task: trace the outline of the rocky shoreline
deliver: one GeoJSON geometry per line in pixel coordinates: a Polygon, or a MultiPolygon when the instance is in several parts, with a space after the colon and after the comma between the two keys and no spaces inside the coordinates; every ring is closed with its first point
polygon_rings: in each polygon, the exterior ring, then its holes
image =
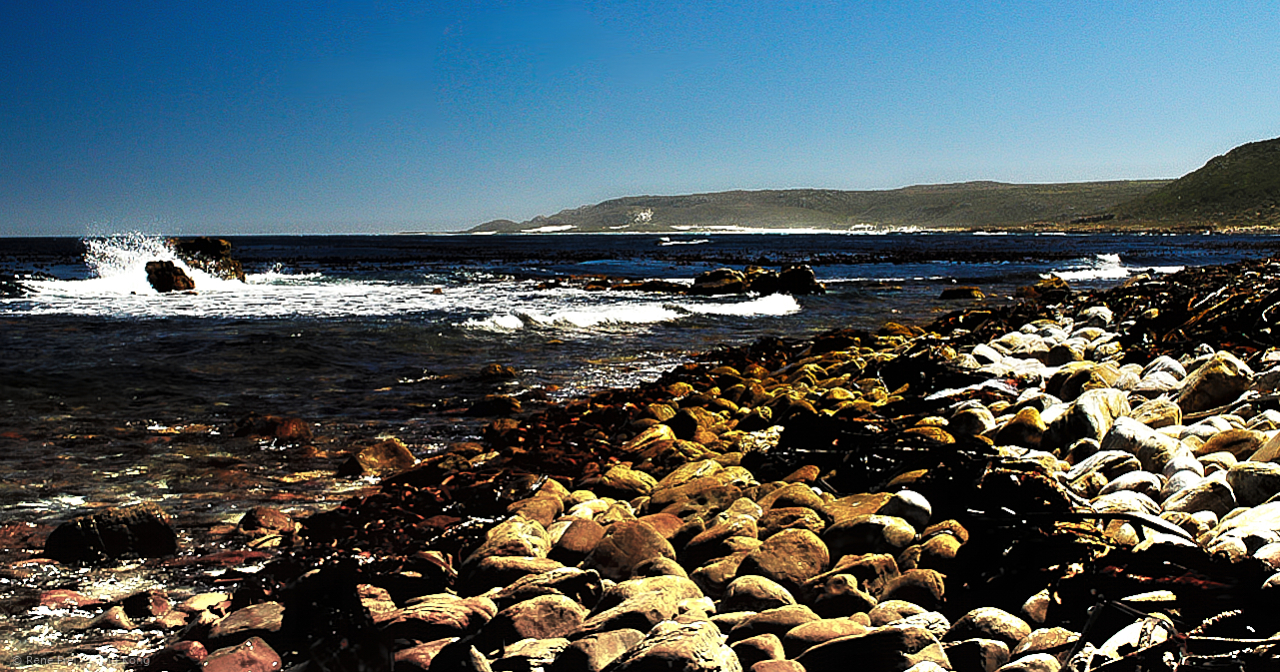
{"type": "MultiPolygon", "coordinates": [[[[647,385],[519,411],[517,400],[485,399],[474,412],[492,417],[481,442],[456,444],[419,462],[394,438],[366,446],[343,465],[344,473],[383,476],[378,488],[300,521],[269,507],[247,513],[218,557],[177,559],[201,567],[217,589],[204,592],[151,589],[110,601],[66,589],[45,591],[35,609],[80,605],[62,626],[110,632],[124,661],[145,670],[750,670],[762,672],[845,670],[997,670],[1270,669],[1280,621],[1271,605],[1280,582],[1280,353],[1271,326],[1280,316],[1280,262],[1268,260],[1139,277],[1106,292],[1076,293],[1059,281],[1027,288],[1017,304],[956,311],[926,326],[887,324],[876,333],[842,330],[803,340],[770,339],[709,353],[647,385]]],[[[171,522],[152,504],[84,516],[45,533],[3,526],[11,573],[47,563],[172,565],[171,522]]],[[[259,417],[229,430],[305,444],[305,423],[259,417]]],[[[75,653],[52,645],[44,660],[75,653]]]]}

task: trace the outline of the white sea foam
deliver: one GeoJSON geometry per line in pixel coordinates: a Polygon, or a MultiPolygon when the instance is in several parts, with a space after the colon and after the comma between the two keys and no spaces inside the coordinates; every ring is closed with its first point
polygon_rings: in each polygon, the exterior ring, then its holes
{"type": "Polygon", "coordinates": [[[598,292],[569,291],[558,292],[556,297],[539,296],[517,299],[517,304],[485,316],[468,318],[458,324],[465,328],[501,332],[508,332],[526,328],[549,328],[575,330],[606,330],[615,328],[640,327],[675,321],[701,315],[748,317],[760,317],[792,314],[800,310],[800,304],[790,295],[777,294],[745,300],[735,297],[727,299],[711,299],[673,303],[663,297],[607,297],[598,292]]]}
{"type": "Polygon", "coordinates": [[[700,245],[710,243],[712,239],[704,238],[689,240],[672,240],[668,237],[664,236],[659,239],[658,246],[700,245]]]}
{"type": "Polygon", "coordinates": [[[548,233],[558,233],[567,232],[577,228],[575,225],[547,225],[544,226],[521,230],[521,233],[533,234],[548,233]]]}
{"type": "Polygon", "coordinates": [[[275,284],[294,284],[317,281],[325,277],[321,272],[298,273],[289,273],[278,264],[275,268],[261,273],[247,273],[245,282],[252,285],[275,284]]]}
{"type": "Polygon", "coordinates": [[[246,282],[220,279],[185,265],[160,238],[133,235],[89,241],[86,261],[91,275],[85,279],[24,281],[28,292],[19,298],[0,299],[0,313],[53,314],[142,319],[179,317],[249,319],[376,317],[435,320],[458,327],[501,333],[532,329],[559,331],[579,335],[635,330],[688,319],[717,316],[743,318],[788,315],[800,311],[800,304],[788,295],[703,297],[675,297],[671,295],[628,292],[596,292],[574,287],[540,288],[538,282],[484,274],[469,275],[462,283],[428,274],[393,280],[352,279],[320,272],[292,272],[280,265],[247,275],[246,282]],[[145,264],[152,260],[173,261],[195,280],[196,291],[159,294],[146,281],[145,264]]]}
{"type": "Polygon", "coordinates": [[[740,316],[777,316],[791,314],[799,311],[801,307],[798,301],[792,296],[785,294],[771,294],[756,299],[740,302],[696,304],[681,304],[681,308],[692,313],[711,315],[740,316]]]}
{"type": "Polygon", "coordinates": [[[1056,276],[1068,282],[1081,282],[1115,280],[1123,280],[1136,272],[1149,270],[1159,273],[1170,273],[1182,270],[1183,266],[1141,267],[1125,266],[1118,254],[1099,254],[1089,259],[1079,260],[1069,267],[1040,275],[1045,278],[1056,276]]]}

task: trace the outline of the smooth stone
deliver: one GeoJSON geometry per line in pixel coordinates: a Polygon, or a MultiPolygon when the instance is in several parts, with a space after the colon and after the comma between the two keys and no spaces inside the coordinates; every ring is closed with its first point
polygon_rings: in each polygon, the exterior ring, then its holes
{"type": "Polygon", "coordinates": [[[418,462],[404,443],[396,438],[390,438],[362,448],[337,469],[337,475],[342,476],[382,475],[411,469],[418,462]]]}
{"type": "Polygon", "coordinates": [[[869,593],[859,588],[857,580],[852,574],[836,574],[826,578],[825,582],[815,590],[811,602],[814,611],[825,618],[829,618],[862,612],[869,612],[877,606],[877,599],[869,593]]]}
{"type": "Polygon", "coordinates": [[[896,625],[900,627],[923,627],[939,640],[950,630],[952,624],[942,613],[935,611],[927,611],[909,616],[900,620],[896,625]]]}
{"type": "Polygon", "coordinates": [[[548,533],[553,541],[548,557],[568,565],[578,564],[591,553],[603,538],[605,534],[605,528],[595,521],[573,518],[555,522],[548,529],[548,533]]]}
{"type": "Polygon", "coordinates": [[[531,638],[511,643],[503,647],[501,651],[502,656],[492,662],[492,666],[495,671],[504,672],[511,670],[528,670],[543,669],[557,659],[570,645],[570,641],[561,637],[537,639],[531,638]]]}
{"type": "Polygon", "coordinates": [[[830,565],[831,556],[826,545],[819,536],[806,529],[786,529],[766,539],[761,546],[748,554],[738,568],[738,575],[758,574],[771,579],[790,590],[797,590],[808,580],[826,571],[830,565]]]}
{"type": "Polygon", "coordinates": [[[1202,475],[1191,471],[1179,471],[1169,475],[1160,491],[1158,499],[1161,501],[1166,501],[1175,494],[1191,488],[1199,484],[1205,480],[1202,475]]]}
{"type": "Polygon", "coordinates": [[[1253,372],[1246,364],[1233,354],[1225,351],[1219,351],[1188,375],[1176,401],[1186,414],[1212,409],[1233,401],[1252,384],[1253,372]]]}
{"type": "Polygon", "coordinates": [[[459,637],[476,632],[498,612],[495,602],[486,597],[461,598],[453,594],[442,593],[417,598],[383,623],[382,630],[389,638],[425,642],[450,637],[459,637]]]}
{"type": "Polygon", "coordinates": [[[799,663],[793,660],[779,660],[775,661],[759,661],[750,668],[750,672],[806,672],[805,668],[799,663]]]}
{"type": "Polygon", "coordinates": [[[995,416],[985,406],[976,408],[966,408],[959,411],[952,416],[947,429],[953,436],[972,437],[982,435],[996,428],[995,416]]]}
{"type": "Polygon", "coordinates": [[[907,548],[899,556],[897,561],[901,570],[918,569],[935,569],[945,574],[951,569],[963,543],[960,538],[951,534],[936,534],[919,543],[907,548]]]}
{"type": "Polygon", "coordinates": [[[997,672],[1059,672],[1062,668],[1061,662],[1053,656],[1047,653],[1035,653],[1016,657],[1012,662],[998,668],[997,672]]]}
{"type": "Polygon", "coordinates": [[[647,473],[634,469],[629,466],[619,464],[610,468],[596,483],[592,483],[592,489],[604,496],[625,499],[649,495],[658,485],[657,480],[647,473]]]}
{"type": "Polygon", "coordinates": [[[252,637],[239,644],[218,649],[209,654],[200,664],[201,672],[276,672],[282,669],[282,660],[276,651],[259,637],[252,637]]]}
{"type": "Polygon", "coordinates": [[[1130,417],[1154,429],[1171,426],[1182,425],[1182,410],[1177,404],[1167,399],[1157,398],[1142,403],[1133,410],[1130,417]]]}
{"type": "Polygon", "coordinates": [[[1048,426],[1041,417],[1040,410],[1032,406],[1027,406],[1017,411],[1013,418],[1003,425],[995,434],[994,441],[996,445],[1009,445],[1030,448],[1038,448],[1048,426]]]}
{"type": "Polygon", "coordinates": [[[1205,476],[1204,464],[1192,454],[1183,453],[1176,456],[1165,464],[1162,474],[1167,478],[1171,478],[1173,474],[1183,471],[1189,471],[1198,476],[1205,476]]]}
{"type": "Polygon", "coordinates": [[[726,587],[720,601],[720,610],[724,612],[741,611],[764,611],[768,609],[795,604],[796,601],[791,592],[774,580],[759,575],[751,574],[737,577],[726,587]]]}
{"type": "Polygon", "coordinates": [[[769,633],[782,637],[790,630],[800,625],[810,622],[820,620],[820,617],[807,606],[798,604],[779,607],[763,611],[742,620],[729,631],[727,636],[730,643],[762,634],[769,633]]]}
{"type": "Polygon", "coordinates": [[[760,539],[766,539],[784,529],[806,529],[819,535],[826,529],[826,522],[820,514],[813,509],[802,507],[785,507],[769,509],[758,521],[760,539]]]}
{"type": "Polygon", "coordinates": [[[735,515],[715,523],[689,541],[685,546],[681,554],[683,562],[695,568],[711,560],[725,556],[733,552],[734,537],[758,538],[756,519],[745,515],[735,515]]]}
{"type": "Polygon", "coordinates": [[[541,595],[565,595],[582,604],[596,604],[602,595],[604,588],[599,574],[594,570],[584,570],[574,567],[561,567],[539,573],[529,574],[514,580],[507,585],[489,591],[483,595],[492,600],[500,610],[541,595]]]}
{"type": "Polygon", "coordinates": [[[943,648],[954,669],[964,672],[993,672],[1009,662],[1010,654],[1009,646],[1005,642],[991,639],[974,638],[962,641],[943,641],[943,648]]]}
{"type": "Polygon", "coordinates": [[[667,621],[658,624],[649,631],[643,640],[614,661],[608,668],[610,672],[636,672],[668,669],[715,672],[742,672],[742,667],[734,651],[726,644],[720,631],[711,621],[701,621],[686,623],[667,621]]]}
{"type": "Polygon", "coordinates": [[[945,668],[951,668],[939,641],[927,630],[920,627],[899,627],[889,626],[869,630],[863,633],[836,638],[811,647],[794,659],[808,672],[845,672],[850,669],[852,660],[860,669],[901,672],[921,662],[932,662],[940,664],[945,668]]]}
{"type": "Polygon", "coordinates": [[[929,501],[921,494],[910,490],[903,490],[893,494],[890,500],[877,511],[877,515],[893,516],[906,520],[915,530],[922,530],[928,525],[932,515],[932,507],[929,501]]]}
{"type": "Polygon", "coordinates": [[[1193,452],[1198,456],[1206,455],[1217,452],[1227,452],[1239,459],[1247,459],[1265,445],[1268,439],[1267,435],[1263,432],[1249,429],[1233,428],[1214,435],[1193,452]]]}
{"type": "Polygon", "coordinates": [[[258,637],[274,640],[275,635],[280,632],[285,608],[279,602],[264,602],[241,608],[212,624],[204,643],[210,648],[221,648],[234,645],[251,637],[258,637]]]}
{"type": "Polygon", "coordinates": [[[899,599],[892,599],[881,602],[868,613],[870,625],[878,627],[897,623],[908,617],[927,612],[927,609],[915,603],[899,599]]]}
{"type": "Polygon", "coordinates": [[[1100,491],[1098,495],[1106,495],[1123,490],[1133,491],[1147,496],[1152,499],[1159,497],[1164,481],[1161,476],[1147,471],[1138,470],[1126,473],[1108,482],[1100,491]]]}
{"type": "Polygon", "coordinates": [[[596,569],[603,577],[617,581],[629,578],[634,567],[640,563],[658,556],[676,559],[676,554],[671,543],[651,526],[639,520],[617,522],[607,528],[604,536],[593,551],[583,562],[583,567],[596,569]]]}
{"type": "Polygon", "coordinates": [[[1132,389],[1137,394],[1148,397],[1154,397],[1175,391],[1181,386],[1181,381],[1169,372],[1157,371],[1146,375],[1140,378],[1137,383],[1132,389]]]}
{"type": "Polygon", "coordinates": [[[1083,393],[1069,405],[1063,413],[1048,423],[1048,427],[1043,438],[1041,447],[1051,449],[1069,446],[1082,438],[1090,438],[1101,441],[1111,428],[1116,419],[1127,416],[1131,410],[1127,395],[1123,391],[1108,389],[1094,389],[1083,393]]]}
{"type": "Polygon", "coordinates": [[[178,539],[167,514],[151,501],[135,505],[107,508],[96,513],[79,516],[61,524],[49,534],[45,543],[45,555],[59,562],[70,564],[99,563],[131,558],[151,558],[172,555],[178,551],[178,539]]]}
{"type": "Polygon", "coordinates": [[[574,640],[565,648],[551,665],[546,668],[547,672],[600,672],[645,638],[644,633],[638,630],[624,628],[586,636],[574,640]]]}
{"type": "Polygon", "coordinates": [[[1021,657],[1051,650],[1061,651],[1060,656],[1065,659],[1068,650],[1062,647],[1079,639],[1079,634],[1061,627],[1035,629],[1015,646],[1011,653],[1011,657],[1015,662],[1021,657]]]}
{"type": "Polygon", "coordinates": [[[897,578],[889,582],[880,598],[885,601],[894,600],[905,600],[929,609],[937,608],[943,604],[945,596],[945,578],[941,573],[930,569],[911,569],[905,571],[897,578]]]}
{"type": "Polygon", "coordinates": [[[578,630],[589,610],[565,595],[549,594],[539,596],[520,602],[500,611],[485,625],[481,634],[482,641],[489,643],[513,642],[528,638],[541,639],[562,638],[578,630]]]}
{"type": "Polygon", "coordinates": [[[955,622],[947,633],[942,637],[942,641],[958,641],[976,639],[998,640],[1009,647],[1015,646],[1032,632],[1032,628],[1024,619],[996,607],[981,607],[968,612],[955,622]]]}
{"type": "Polygon", "coordinates": [[[571,639],[623,628],[632,628],[645,632],[661,621],[672,619],[681,613],[681,605],[685,600],[704,598],[700,588],[691,580],[673,576],[659,576],[627,580],[608,588],[571,639]]]}
{"type": "Polygon", "coordinates": [[[1102,475],[1106,481],[1110,481],[1121,475],[1141,469],[1141,464],[1135,455],[1129,452],[1120,450],[1100,450],[1074,465],[1066,474],[1066,479],[1071,482],[1078,480],[1090,472],[1096,472],[1102,475]]]}
{"type": "Polygon", "coordinates": [[[859,621],[846,617],[834,617],[821,619],[804,623],[786,632],[782,640],[787,657],[794,658],[812,646],[841,637],[859,634],[867,631],[870,626],[859,621]]]}
{"type": "Polygon", "coordinates": [[[1131,418],[1119,418],[1102,439],[1100,449],[1104,451],[1113,450],[1122,450],[1135,455],[1141,463],[1144,469],[1153,473],[1162,473],[1166,463],[1178,456],[1191,453],[1190,449],[1180,441],[1159,432],[1131,418]]]}
{"type": "Polygon", "coordinates": [[[841,521],[827,528],[822,537],[832,556],[888,553],[895,555],[915,541],[917,535],[914,527],[904,519],[892,516],[876,515],[865,515],[841,521]]]}
{"type": "Polygon", "coordinates": [[[486,541],[468,556],[463,565],[472,565],[486,558],[497,556],[514,556],[546,558],[551,546],[550,537],[544,527],[538,522],[519,515],[513,515],[489,530],[486,534],[486,541]]]}
{"type": "Polygon", "coordinates": [[[1183,511],[1191,513],[1199,511],[1210,511],[1221,517],[1236,507],[1236,499],[1234,493],[1228,484],[1214,479],[1207,479],[1196,485],[1178,492],[1163,502],[1163,510],[1168,511],[1183,511]]]}
{"type": "Polygon", "coordinates": [[[1242,461],[1232,466],[1227,471],[1226,479],[1236,496],[1238,503],[1242,506],[1254,506],[1264,503],[1280,492],[1280,463],[1272,462],[1242,461]]]}
{"type": "Polygon", "coordinates": [[[1227,471],[1240,462],[1235,456],[1227,452],[1217,452],[1199,456],[1199,460],[1204,465],[1205,475],[1210,475],[1218,471],[1227,471]]]}
{"type": "Polygon", "coordinates": [[[1104,305],[1099,305],[1086,308],[1081,310],[1076,316],[1076,324],[1082,327],[1091,327],[1104,328],[1110,325],[1114,318],[1111,308],[1104,305]]]}
{"type": "Polygon", "coordinates": [[[662,556],[657,556],[637,563],[633,568],[633,577],[638,578],[668,575],[684,578],[688,578],[688,573],[676,560],[662,556]]]}
{"type": "Polygon", "coordinates": [[[1167,355],[1162,355],[1150,361],[1142,370],[1142,375],[1145,376],[1151,373],[1161,371],[1167,372],[1173,375],[1180,380],[1186,377],[1186,369],[1179,361],[1167,355]]]}
{"type": "Polygon", "coordinates": [[[1098,512],[1139,512],[1157,516],[1161,511],[1160,505],[1152,498],[1144,494],[1131,490],[1118,490],[1093,498],[1090,502],[1092,508],[1098,512]]]}
{"type": "Polygon", "coordinates": [[[731,646],[744,669],[750,669],[755,663],[768,660],[783,660],[787,658],[782,641],[778,635],[771,633],[766,633],[734,642],[731,646]]]}
{"type": "Polygon", "coordinates": [[[1266,462],[1280,462],[1280,432],[1278,432],[1261,447],[1247,458],[1249,461],[1266,462]]]}
{"type": "MultiPolygon", "coordinates": [[[[1248,420],[1245,427],[1248,429],[1266,432],[1272,432],[1280,429],[1280,411],[1273,409],[1266,409],[1248,420]]],[[[1280,373],[1280,367],[1276,367],[1273,371],[1280,373]]]]}

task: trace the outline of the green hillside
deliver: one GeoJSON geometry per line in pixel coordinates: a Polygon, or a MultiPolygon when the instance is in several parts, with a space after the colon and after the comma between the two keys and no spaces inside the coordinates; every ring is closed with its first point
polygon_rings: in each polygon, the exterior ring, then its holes
{"type": "Polygon", "coordinates": [[[1168,183],[1164,180],[1146,180],[1051,184],[1014,184],[982,182],[919,186],[877,191],[848,191],[809,189],[738,191],[672,196],[638,196],[615,199],[521,222],[499,220],[474,227],[473,232],[569,231],[580,232],[668,232],[686,230],[714,230],[811,228],[845,230],[856,227],[1009,228],[1041,222],[1066,223],[1110,210],[1118,204],[1136,199],[1168,183]]]}
{"type": "Polygon", "coordinates": [[[1114,213],[1122,220],[1148,221],[1155,223],[1193,223],[1205,225],[1272,225],[1280,223],[1280,138],[1243,145],[1211,160],[1203,167],[1151,192],[1115,208],[1114,213]]]}

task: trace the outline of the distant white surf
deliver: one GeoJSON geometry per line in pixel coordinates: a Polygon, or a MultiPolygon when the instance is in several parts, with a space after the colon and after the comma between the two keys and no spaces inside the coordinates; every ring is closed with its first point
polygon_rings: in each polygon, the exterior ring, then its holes
{"type": "Polygon", "coordinates": [[[1122,280],[1138,272],[1150,270],[1159,273],[1172,273],[1182,270],[1183,266],[1138,267],[1128,266],[1123,263],[1119,254],[1099,254],[1092,257],[1073,261],[1071,265],[1061,269],[1057,269],[1040,275],[1045,278],[1056,276],[1068,282],[1082,282],[1116,280],[1122,280]]]}

